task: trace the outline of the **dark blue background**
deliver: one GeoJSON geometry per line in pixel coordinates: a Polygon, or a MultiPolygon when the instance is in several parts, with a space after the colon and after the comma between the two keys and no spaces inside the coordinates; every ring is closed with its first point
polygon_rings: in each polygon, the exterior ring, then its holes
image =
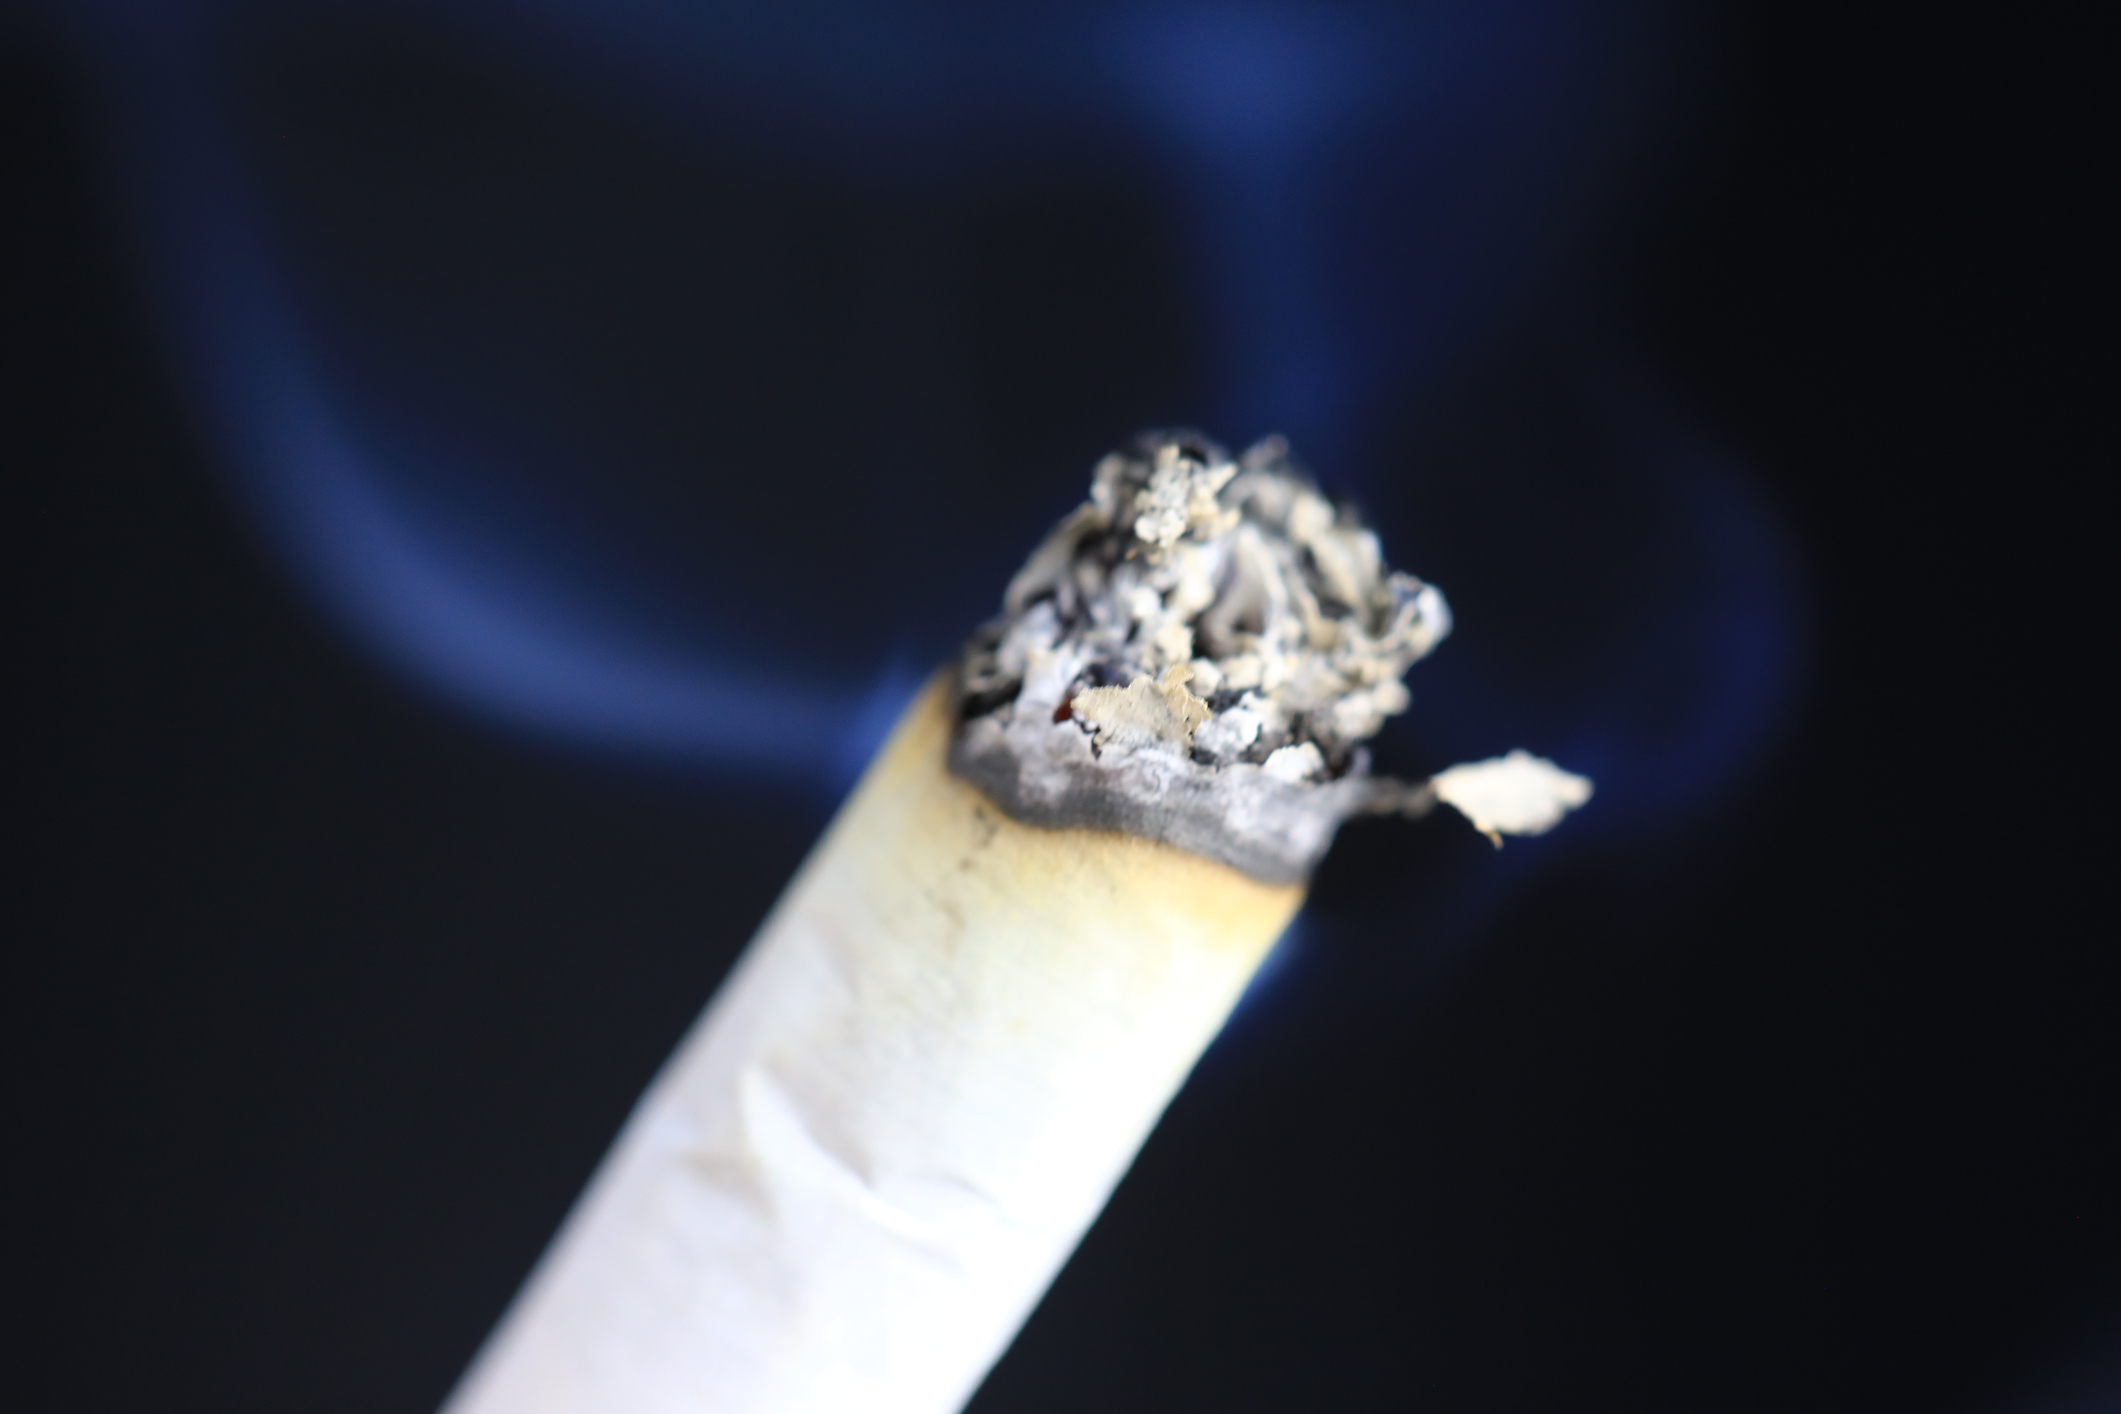
{"type": "Polygon", "coordinates": [[[2008,1408],[2095,1372],[2119,1271],[2111,948],[2067,892],[2091,868],[2072,822],[2092,726],[2059,674],[2088,651],[2064,616],[2090,453],[2063,415],[2090,386],[2073,274],[2076,102],[2058,39],[1939,13],[1511,6],[1317,12],[1193,7],[897,12],[889,23],[817,6],[725,25],[462,3],[417,24],[385,7],[193,8],[184,26],[104,4],[25,15],[6,28],[4,347],[11,730],[6,999],[11,1385],[39,1407],[419,1410],[438,1401],[649,1074],[763,911],[907,687],[974,620],[1105,444],[1141,423],[1193,419],[1232,441],[1281,426],[1459,611],[1460,635],[1415,674],[1416,709],[1381,750],[1411,772],[1523,742],[1599,776],[1599,803],[1564,834],[1502,853],[1439,825],[1352,829],[1326,867],[1299,936],[1177,1107],[978,1408],[2008,1408]]]}

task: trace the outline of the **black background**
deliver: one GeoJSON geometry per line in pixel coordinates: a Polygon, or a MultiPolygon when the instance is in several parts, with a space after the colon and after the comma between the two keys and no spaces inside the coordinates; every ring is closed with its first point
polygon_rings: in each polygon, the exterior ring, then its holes
{"type": "MultiPolygon", "coordinates": [[[[1593,851],[1543,880],[1393,1026],[1303,1028],[1238,1083],[1186,1094],[976,1409],[2001,1409],[2110,1328],[2121,1293],[2121,1145],[2114,1136],[2116,973],[2087,823],[2103,736],[2082,701],[2106,647],[2077,622],[2100,564],[2083,546],[2096,460],[2079,427],[2096,375],[2089,301],[2089,88],[2072,74],[2072,36],[1945,6],[1902,13],[1784,5],[1728,17],[1734,56],[1709,125],[1626,229],[1626,312],[1653,361],[1765,477],[1803,556],[1815,637],[1804,699],[1775,749],[1717,820],[1645,858],[1593,851]]],[[[9,25],[0,85],[0,574],[5,576],[4,1245],[8,1401],[13,1408],[423,1411],[438,1403],[639,1089],[802,853],[820,811],[741,784],[702,791],[530,752],[426,705],[347,649],[281,580],[219,490],[146,325],[72,72],[29,25],[9,25]]],[[[1359,873],[1397,845],[1358,839],[1327,867],[1319,907],[1360,915],[1359,873]]]]}

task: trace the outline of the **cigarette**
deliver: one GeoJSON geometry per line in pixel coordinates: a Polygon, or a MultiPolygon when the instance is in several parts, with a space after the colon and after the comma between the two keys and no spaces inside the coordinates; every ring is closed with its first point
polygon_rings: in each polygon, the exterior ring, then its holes
{"type": "Polygon", "coordinates": [[[1410,701],[1400,676],[1451,628],[1437,589],[1385,567],[1375,535],[1321,494],[1273,438],[1234,460],[1203,437],[1147,433],[1097,466],[1089,499],[1053,531],[1007,588],[1003,611],[910,706],[715,998],[639,1103],[580,1200],[446,1407],[446,1414],[947,1414],[966,1403],[1080,1240],[1303,898],[1309,874],[1350,815],[1452,805],[1490,836],[1543,831],[1589,797],[1590,783],[1524,752],[1408,784],[1372,777],[1363,743],[1410,701]]]}

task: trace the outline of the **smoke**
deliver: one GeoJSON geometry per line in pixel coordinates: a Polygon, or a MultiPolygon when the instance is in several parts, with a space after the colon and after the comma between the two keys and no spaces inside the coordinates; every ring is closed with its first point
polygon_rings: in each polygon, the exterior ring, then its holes
{"type": "MultiPolygon", "coordinates": [[[[1442,953],[1555,852],[1693,819],[1756,756],[1790,701],[1802,656],[1797,575],[1773,515],[1746,475],[1634,359],[1601,308],[1601,242],[1686,110],[1687,36],[1654,4],[1199,4],[678,7],[645,4],[101,4],[59,12],[99,82],[110,154],[174,362],[236,495],[291,576],[337,626],[403,679],[481,720],[570,751],[617,752],[685,771],[763,773],[825,798],[842,790],[922,673],[978,619],[1101,450],[1140,425],[1198,423],[1232,443],[1283,430],[1331,489],[1360,497],[1388,550],[1449,593],[1462,630],[1414,682],[1415,708],[1383,745],[1409,775],[1524,745],[1596,778],[1598,804],[1553,840],[1515,845],[1434,898],[1409,885],[1390,904],[1442,953]]],[[[1329,919],[1281,974],[1331,952],[1329,919]]]]}

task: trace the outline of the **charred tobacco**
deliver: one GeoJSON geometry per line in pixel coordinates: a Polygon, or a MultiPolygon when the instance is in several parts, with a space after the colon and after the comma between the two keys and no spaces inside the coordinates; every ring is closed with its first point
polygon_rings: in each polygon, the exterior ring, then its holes
{"type": "Polygon", "coordinates": [[[1362,743],[1411,702],[1400,677],[1450,631],[1449,608],[1436,588],[1385,565],[1377,539],[1349,506],[1332,504],[1275,437],[1234,458],[1197,432],[1146,433],[1097,465],[1088,500],[1054,529],[1007,588],[1003,614],[968,643],[959,667],[960,724],[951,763],[1015,816],[1035,823],[1114,828],[1176,843],[1274,881],[1305,877],[1345,816],[1364,809],[1382,783],[1369,781],[1362,743]]]}

